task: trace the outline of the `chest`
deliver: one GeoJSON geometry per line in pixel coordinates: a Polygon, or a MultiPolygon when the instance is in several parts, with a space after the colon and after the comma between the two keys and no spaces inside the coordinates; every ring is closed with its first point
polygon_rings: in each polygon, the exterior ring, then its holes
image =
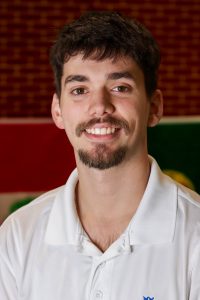
{"type": "Polygon", "coordinates": [[[29,268],[29,272],[24,272],[20,289],[20,300],[42,300],[46,299],[51,300],[60,300],[64,299],[75,300],[96,300],[100,299],[109,300],[122,300],[126,299],[141,300],[175,300],[179,299],[184,300],[188,300],[188,285],[187,270],[184,269],[183,264],[184,256],[179,255],[173,248],[165,246],[158,249],[151,247],[135,247],[132,252],[127,249],[116,249],[115,254],[106,257],[106,255],[100,256],[87,255],[84,251],[64,248],[60,253],[46,249],[42,249],[39,256],[32,257],[32,262],[28,262],[27,268],[29,268]]]}

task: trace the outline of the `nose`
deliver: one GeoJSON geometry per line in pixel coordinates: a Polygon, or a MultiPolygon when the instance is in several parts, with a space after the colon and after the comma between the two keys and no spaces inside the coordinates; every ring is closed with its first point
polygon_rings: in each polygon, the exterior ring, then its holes
{"type": "Polygon", "coordinates": [[[112,114],[115,110],[114,104],[112,102],[111,96],[110,96],[108,91],[105,89],[101,89],[103,90],[96,91],[92,96],[90,100],[89,109],[89,114],[94,117],[101,117],[108,114],[112,114]]]}

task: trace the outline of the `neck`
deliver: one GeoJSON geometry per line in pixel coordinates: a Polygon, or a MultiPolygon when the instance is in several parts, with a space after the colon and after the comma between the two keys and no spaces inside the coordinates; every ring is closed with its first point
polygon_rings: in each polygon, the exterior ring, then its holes
{"type": "Polygon", "coordinates": [[[83,227],[92,241],[98,248],[104,252],[123,232],[127,227],[139,205],[148,181],[150,170],[150,163],[147,155],[135,163],[131,162],[102,171],[100,170],[91,169],[85,166],[77,164],[79,175],[79,183],[76,191],[77,195],[76,200],[78,214],[83,227]]]}
{"type": "Polygon", "coordinates": [[[79,182],[77,190],[77,205],[80,218],[84,218],[98,220],[117,220],[126,216],[133,216],[140,202],[147,184],[150,170],[150,163],[147,155],[135,163],[125,163],[107,170],[98,170],[81,165],[77,165],[79,174],[79,182]]]}

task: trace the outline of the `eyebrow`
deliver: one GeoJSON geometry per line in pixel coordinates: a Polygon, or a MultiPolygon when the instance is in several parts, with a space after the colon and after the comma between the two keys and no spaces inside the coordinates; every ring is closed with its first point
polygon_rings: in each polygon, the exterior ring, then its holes
{"type": "Polygon", "coordinates": [[[108,79],[113,80],[115,80],[123,78],[134,80],[135,80],[134,76],[129,72],[127,71],[123,71],[125,72],[116,72],[108,74],[108,79]]]}
{"type": "MultiPolygon", "coordinates": [[[[123,71],[125,72],[116,72],[110,73],[107,75],[107,79],[110,80],[117,80],[123,78],[134,80],[135,80],[134,76],[129,72],[127,71],[123,71]]],[[[65,78],[64,85],[65,85],[71,82],[85,82],[89,81],[89,78],[87,76],[83,75],[82,75],[76,74],[78,75],[70,75],[65,78]]]]}
{"type": "Polygon", "coordinates": [[[70,75],[65,78],[64,85],[66,85],[68,83],[76,81],[78,82],[82,82],[89,81],[89,78],[83,75],[78,75],[78,74],[76,75],[70,75]]]}

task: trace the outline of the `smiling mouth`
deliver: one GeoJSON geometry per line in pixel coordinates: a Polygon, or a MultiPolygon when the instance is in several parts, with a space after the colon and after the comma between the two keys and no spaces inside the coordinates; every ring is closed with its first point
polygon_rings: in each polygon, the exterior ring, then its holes
{"type": "Polygon", "coordinates": [[[118,129],[119,131],[119,128],[111,127],[104,127],[100,128],[88,128],[84,130],[89,134],[96,135],[107,135],[114,134],[118,129]]]}
{"type": "Polygon", "coordinates": [[[79,124],[76,128],[76,136],[80,138],[83,133],[91,137],[93,136],[94,138],[98,136],[98,137],[102,136],[110,138],[117,135],[121,130],[122,129],[127,136],[130,132],[130,130],[129,125],[127,121],[123,120],[116,119],[111,116],[103,119],[97,118],[93,119],[87,122],[83,122],[79,124]]]}

